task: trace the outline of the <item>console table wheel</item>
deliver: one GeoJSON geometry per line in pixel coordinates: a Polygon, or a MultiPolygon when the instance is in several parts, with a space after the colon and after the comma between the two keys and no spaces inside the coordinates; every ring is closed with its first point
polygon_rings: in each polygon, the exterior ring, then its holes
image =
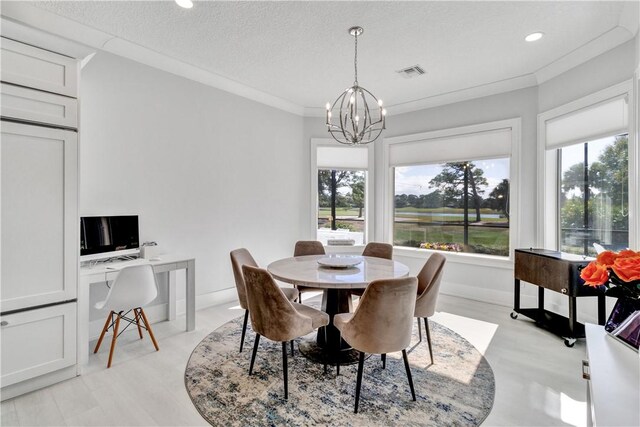
{"type": "Polygon", "coordinates": [[[518,314],[516,312],[512,312],[511,311],[510,316],[512,319],[516,319],[518,318],[518,314]]]}
{"type": "Polygon", "coordinates": [[[565,338],[564,341],[565,346],[570,347],[570,348],[574,346],[574,345],[577,340],[574,338],[565,338]]]}

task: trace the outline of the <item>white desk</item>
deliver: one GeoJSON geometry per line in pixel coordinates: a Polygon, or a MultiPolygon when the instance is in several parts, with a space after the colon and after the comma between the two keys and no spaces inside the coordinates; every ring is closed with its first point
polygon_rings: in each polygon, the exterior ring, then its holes
{"type": "MultiPolygon", "coordinates": [[[[155,273],[171,272],[184,269],[186,276],[186,330],[191,331],[195,329],[195,259],[186,257],[165,254],[159,255],[158,260],[137,260],[133,262],[120,262],[104,263],[89,267],[80,267],[78,296],[78,374],[88,362],[89,350],[89,323],[90,285],[97,283],[102,283],[114,280],[121,269],[127,266],[145,263],[152,265],[155,273]]],[[[169,293],[168,316],[169,320],[174,320],[176,311],[175,290],[175,280],[169,280],[169,293]]]]}
{"type": "Polygon", "coordinates": [[[587,387],[587,396],[588,426],[640,426],[640,414],[638,406],[640,399],[640,361],[638,353],[613,339],[607,335],[602,326],[586,324],[586,335],[588,366],[590,378],[587,387]]]}

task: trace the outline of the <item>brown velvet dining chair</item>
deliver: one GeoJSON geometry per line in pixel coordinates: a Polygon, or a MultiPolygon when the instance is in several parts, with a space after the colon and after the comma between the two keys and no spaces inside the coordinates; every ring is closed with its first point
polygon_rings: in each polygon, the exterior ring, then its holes
{"type": "Polygon", "coordinates": [[[428,321],[428,317],[434,316],[441,281],[443,274],[446,259],[444,255],[437,253],[432,253],[417,276],[418,282],[418,294],[416,302],[414,315],[418,321],[419,338],[422,342],[422,336],[420,318],[424,318],[424,323],[431,362],[434,363],[430,330],[428,321]]]}
{"type": "Polygon", "coordinates": [[[369,242],[365,247],[362,254],[364,256],[368,256],[386,259],[392,260],[393,248],[391,244],[375,242],[369,242]]]}
{"type": "MultiPolygon", "coordinates": [[[[391,244],[375,242],[369,242],[365,247],[363,251],[362,256],[367,256],[385,259],[392,260],[393,251],[393,247],[391,244]]],[[[355,296],[362,296],[364,292],[364,289],[353,289],[350,293],[355,296]]]]}
{"type": "Polygon", "coordinates": [[[288,373],[286,344],[294,339],[308,334],[320,327],[328,325],[329,321],[329,315],[319,310],[300,304],[293,303],[289,300],[278,286],[268,271],[247,265],[243,265],[242,269],[246,284],[247,298],[252,327],[256,334],[248,375],[252,375],[255,359],[261,335],[273,341],[282,343],[283,370],[284,382],[284,398],[288,400],[288,373]]]}
{"type": "MultiPolygon", "coordinates": [[[[249,314],[249,308],[246,295],[246,286],[242,270],[242,265],[248,265],[254,267],[258,267],[258,265],[248,250],[244,248],[240,248],[230,252],[231,261],[240,307],[245,310],[239,351],[242,352],[245,337],[249,314]]],[[[282,290],[287,299],[292,301],[298,298],[299,294],[295,288],[282,288],[282,290]]]]}
{"type": "MultiPolygon", "coordinates": [[[[325,255],[326,253],[324,247],[322,243],[318,241],[297,241],[294,248],[294,257],[302,256],[315,255],[325,255]]],[[[295,285],[298,290],[300,294],[298,300],[298,302],[302,303],[302,294],[310,292],[324,292],[324,289],[317,288],[305,286],[295,285]]]]}
{"type": "MultiPolygon", "coordinates": [[[[392,352],[402,351],[407,376],[413,400],[416,400],[414,387],[406,351],[410,343],[411,337],[414,309],[417,295],[418,281],[415,277],[405,277],[401,278],[372,281],[365,291],[357,308],[354,313],[342,313],[334,316],[334,326],[341,332],[341,337],[355,349],[359,351],[359,361],[356,385],[354,413],[357,413],[361,386],[365,353],[385,355],[392,352]]],[[[338,376],[340,367],[339,362],[336,367],[338,376]]]]}

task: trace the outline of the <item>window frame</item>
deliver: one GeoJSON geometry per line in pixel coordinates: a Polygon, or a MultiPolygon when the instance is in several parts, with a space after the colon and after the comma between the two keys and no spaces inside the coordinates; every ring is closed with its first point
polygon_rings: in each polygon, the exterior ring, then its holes
{"type": "MultiPolygon", "coordinates": [[[[456,252],[437,251],[453,261],[471,264],[489,265],[493,267],[511,268],[514,257],[514,251],[519,242],[520,206],[520,154],[521,132],[521,118],[509,119],[472,125],[432,131],[395,137],[385,138],[383,142],[382,164],[384,165],[383,188],[382,236],[386,242],[393,243],[394,204],[395,196],[395,179],[394,166],[390,165],[390,147],[396,144],[407,144],[444,138],[509,129],[511,133],[510,153],[501,158],[509,158],[509,172],[510,188],[509,192],[510,204],[509,247],[509,257],[492,255],[456,252]]],[[[405,256],[421,256],[425,252],[437,252],[432,250],[394,246],[394,251],[405,256]]],[[[473,161],[482,157],[477,157],[466,159],[456,158],[449,161],[458,161],[462,160],[473,161]]]]}
{"type": "MultiPolygon", "coordinates": [[[[311,194],[310,206],[312,207],[310,217],[310,232],[314,239],[317,239],[318,221],[318,171],[327,167],[318,168],[317,161],[318,148],[323,147],[327,147],[343,149],[347,150],[352,148],[351,146],[337,143],[335,140],[327,138],[312,138],[310,146],[310,163],[311,177],[310,196],[311,194]]],[[[375,160],[373,143],[363,146],[358,146],[367,149],[367,168],[364,169],[365,173],[365,219],[364,244],[373,240],[373,227],[375,214],[374,209],[374,171],[375,160]]],[[[336,170],[364,170],[362,169],[353,169],[341,167],[336,167],[336,170]]],[[[361,247],[365,245],[354,245],[357,247],[361,247]]]]}
{"type": "MultiPolygon", "coordinates": [[[[640,224],[638,216],[640,199],[637,195],[638,189],[638,148],[636,124],[634,117],[636,113],[633,98],[633,85],[631,79],[539,114],[537,126],[537,184],[538,189],[537,200],[537,245],[548,249],[559,250],[560,246],[560,235],[559,231],[560,215],[559,205],[560,201],[559,181],[560,175],[559,147],[553,147],[547,150],[547,123],[565,115],[577,112],[617,98],[623,97],[627,99],[627,128],[623,131],[628,134],[628,165],[629,185],[628,189],[629,197],[628,203],[629,209],[629,248],[637,248],[639,243],[638,232],[640,228],[640,224]]],[[[601,137],[610,135],[594,135],[572,141],[570,145],[592,141],[601,137]]]]}

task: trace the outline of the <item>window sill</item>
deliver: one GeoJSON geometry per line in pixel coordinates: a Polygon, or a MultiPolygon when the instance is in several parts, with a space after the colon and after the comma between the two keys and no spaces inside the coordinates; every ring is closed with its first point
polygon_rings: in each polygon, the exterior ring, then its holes
{"type": "Polygon", "coordinates": [[[426,249],[400,247],[394,246],[394,258],[397,256],[424,259],[429,255],[433,253],[439,253],[445,256],[448,262],[452,263],[474,265],[485,267],[508,269],[513,269],[514,265],[513,260],[508,257],[503,257],[487,255],[438,251],[426,249]]]}

